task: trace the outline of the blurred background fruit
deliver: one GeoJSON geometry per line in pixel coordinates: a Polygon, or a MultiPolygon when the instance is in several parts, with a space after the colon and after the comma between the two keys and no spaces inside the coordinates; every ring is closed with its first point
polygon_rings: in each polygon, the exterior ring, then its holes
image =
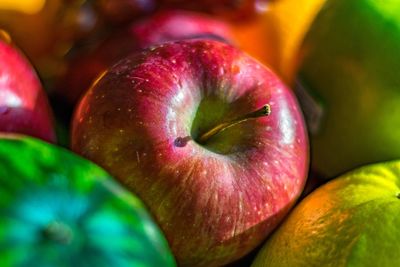
{"type": "Polygon", "coordinates": [[[108,23],[115,26],[130,22],[136,19],[150,14],[155,11],[174,9],[186,10],[206,13],[220,19],[226,19],[238,22],[253,19],[267,10],[267,5],[271,0],[216,0],[193,0],[189,1],[183,0],[108,0],[99,0],[97,1],[91,1],[95,8],[99,13],[101,17],[105,19],[108,23]]]}
{"type": "Polygon", "coordinates": [[[147,15],[156,10],[158,0],[96,0],[91,2],[96,9],[105,20],[109,23],[114,25],[118,25],[128,23],[137,18],[147,15]]]}
{"type": "Polygon", "coordinates": [[[31,138],[20,136],[1,135],[0,140],[0,205],[1,209],[0,222],[0,254],[2,266],[50,266],[69,267],[94,266],[98,267],[123,266],[175,266],[173,257],[161,232],[147,212],[140,200],[117,184],[108,174],[95,165],[65,150],[31,138]]]}
{"type": "Polygon", "coordinates": [[[16,132],[34,136],[50,142],[55,142],[56,138],[53,126],[53,115],[45,93],[34,69],[18,49],[11,44],[12,40],[8,34],[0,29],[0,131],[5,132],[16,132]]]}
{"type": "Polygon", "coordinates": [[[162,8],[177,8],[186,9],[204,12],[212,14],[218,17],[222,17],[236,21],[240,20],[251,19],[255,17],[259,14],[265,12],[267,8],[267,4],[271,1],[269,0],[203,0],[194,0],[190,1],[184,0],[159,0],[160,4],[162,8]]]}
{"type": "Polygon", "coordinates": [[[274,52],[278,50],[277,43],[275,40],[277,34],[269,25],[265,23],[265,19],[266,13],[251,20],[239,21],[234,22],[230,22],[231,28],[234,36],[235,44],[237,47],[271,68],[276,72],[278,69],[278,62],[279,58],[277,52],[274,52]]]}
{"type": "Polygon", "coordinates": [[[360,168],[331,181],[306,197],[292,212],[262,248],[251,267],[258,267],[267,266],[271,267],[278,266],[304,267],[313,266],[400,266],[400,259],[398,255],[400,249],[398,224],[400,224],[400,161],[381,163],[360,168]]]}
{"type": "MultiPolygon", "coordinates": [[[[275,54],[275,61],[270,64],[283,78],[289,85],[293,85],[299,49],[305,35],[308,31],[311,24],[326,0],[278,0],[270,2],[266,13],[260,17],[269,38],[268,42],[274,42],[273,50],[267,52],[271,54],[275,54]]],[[[266,44],[266,40],[262,43],[266,44]]],[[[248,41],[251,42],[250,38],[248,41]]]]}
{"type": "Polygon", "coordinates": [[[90,5],[84,0],[22,0],[18,1],[6,0],[0,0],[0,27],[9,32],[15,42],[32,62],[37,69],[41,77],[46,80],[50,79],[63,71],[63,63],[62,58],[69,49],[74,41],[89,33],[95,26],[97,22],[97,17],[90,5]]]}
{"type": "Polygon", "coordinates": [[[293,86],[298,57],[299,50],[304,37],[308,31],[311,24],[326,0],[276,0],[274,1],[268,1],[265,7],[265,11],[249,20],[234,20],[230,22],[232,26],[237,44],[240,48],[271,68],[276,72],[286,81],[288,85],[293,86]]]}
{"type": "Polygon", "coordinates": [[[400,78],[399,74],[400,66],[400,5],[398,0],[377,1],[369,0],[350,1],[338,0],[327,2],[312,26],[306,38],[300,54],[301,62],[297,92],[307,119],[311,138],[312,166],[317,172],[329,178],[356,167],[370,163],[400,158],[400,78]]]}

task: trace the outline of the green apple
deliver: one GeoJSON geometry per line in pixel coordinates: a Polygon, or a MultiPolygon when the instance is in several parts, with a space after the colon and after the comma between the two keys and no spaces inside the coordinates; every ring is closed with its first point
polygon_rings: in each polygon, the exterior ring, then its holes
{"type": "Polygon", "coordinates": [[[400,157],[400,17],[400,0],[377,1],[373,0],[359,0],[355,1],[341,0],[328,0],[314,22],[303,44],[300,54],[300,63],[297,92],[307,119],[311,136],[312,168],[329,178],[359,166],[371,163],[395,159],[400,157]]]}
{"type": "Polygon", "coordinates": [[[309,266],[400,266],[400,232],[399,228],[400,222],[400,160],[390,162],[374,164],[357,169],[329,182],[312,193],[301,202],[292,212],[274,234],[266,243],[257,256],[252,267],[270,266],[288,266],[292,267],[309,266]]]}
{"type": "Polygon", "coordinates": [[[108,267],[112,266],[119,267],[133,266],[138,267],[152,266],[157,267],[169,267],[176,266],[166,240],[140,200],[132,194],[126,191],[98,166],[63,149],[29,137],[0,134],[0,266],[5,267],[25,267],[29,266],[46,267],[108,267]]]}

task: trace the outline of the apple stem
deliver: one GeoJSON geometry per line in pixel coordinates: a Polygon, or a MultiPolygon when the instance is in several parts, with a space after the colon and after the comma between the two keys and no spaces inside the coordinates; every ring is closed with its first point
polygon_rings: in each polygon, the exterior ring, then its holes
{"type": "Polygon", "coordinates": [[[257,110],[244,115],[230,121],[224,122],[212,128],[201,135],[197,140],[197,142],[201,144],[205,144],[211,137],[231,127],[243,122],[253,119],[270,115],[271,111],[270,105],[266,104],[264,106],[257,110]]]}

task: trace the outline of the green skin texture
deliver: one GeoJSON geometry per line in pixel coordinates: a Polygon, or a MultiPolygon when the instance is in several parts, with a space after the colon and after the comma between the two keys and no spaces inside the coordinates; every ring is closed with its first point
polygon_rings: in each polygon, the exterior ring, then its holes
{"type": "Polygon", "coordinates": [[[104,171],[96,165],[65,150],[32,138],[17,136],[3,136],[0,140],[0,226],[0,252],[1,266],[24,267],[32,266],[49,267],[67,267],[152,266],[175,266],[174,259],[162,234],[150,217],[140,200],[122,188],[104,171]]]}
{"type": "Polygon", "coordinates": [[[306,267],[313,266],[330,266],[334,267],[349,266],[371,267],[400,266],[400,258],[398,253],[400,249],[400,232],[398,227],[400,223],[400,160],[386,163],[375,164],[360,168],[331,181],[306,197],[292,212],[284,222],[262,248],[251,267],[274,266],[306,267]]]}
{"type": "Polygon", "coordinates": [[[400,77],[399,73],[400,65],[400,6],[398,0],[387,0],[383,1],[369,0],[337,0],[327,2],[311,28],[306,38],[301,51],[301,63],[298,77],[300,82],[316,100],[323,106],[324,110],[319,130],[315,133],[311,133],[310,139],[312,156],[312,168],[327,177],[331,178],[356,167],[371,163],[392,160],[400,157],[400,85],[400,77]]]}

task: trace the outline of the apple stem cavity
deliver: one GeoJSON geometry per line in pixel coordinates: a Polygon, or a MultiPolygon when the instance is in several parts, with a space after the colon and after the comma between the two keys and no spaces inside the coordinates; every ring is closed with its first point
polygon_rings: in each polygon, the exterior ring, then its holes
{"type": "Polygon", "coordinates": [[[201,135],[200,136],[196,141],[200,144],[205,144],[210,138],[227,129],[238,124],[252,119],[256,119],[261,117],[268,116],[270,115],[271,111],[270,105],[266,104],[264,106],[257,110],[244,115],[230,121],[224,122],[215,126],[201,135]]]}
{"type": "Polygon", "coordinates": [[[72,239],[73,235],[71,228],[67,225],[63,223],[56,221],[49,223],[44,230],[44,237],[45,237],[53,241],[55,241],[61,244],[65,244],[66,245],[70,243],[72,239]]]}

